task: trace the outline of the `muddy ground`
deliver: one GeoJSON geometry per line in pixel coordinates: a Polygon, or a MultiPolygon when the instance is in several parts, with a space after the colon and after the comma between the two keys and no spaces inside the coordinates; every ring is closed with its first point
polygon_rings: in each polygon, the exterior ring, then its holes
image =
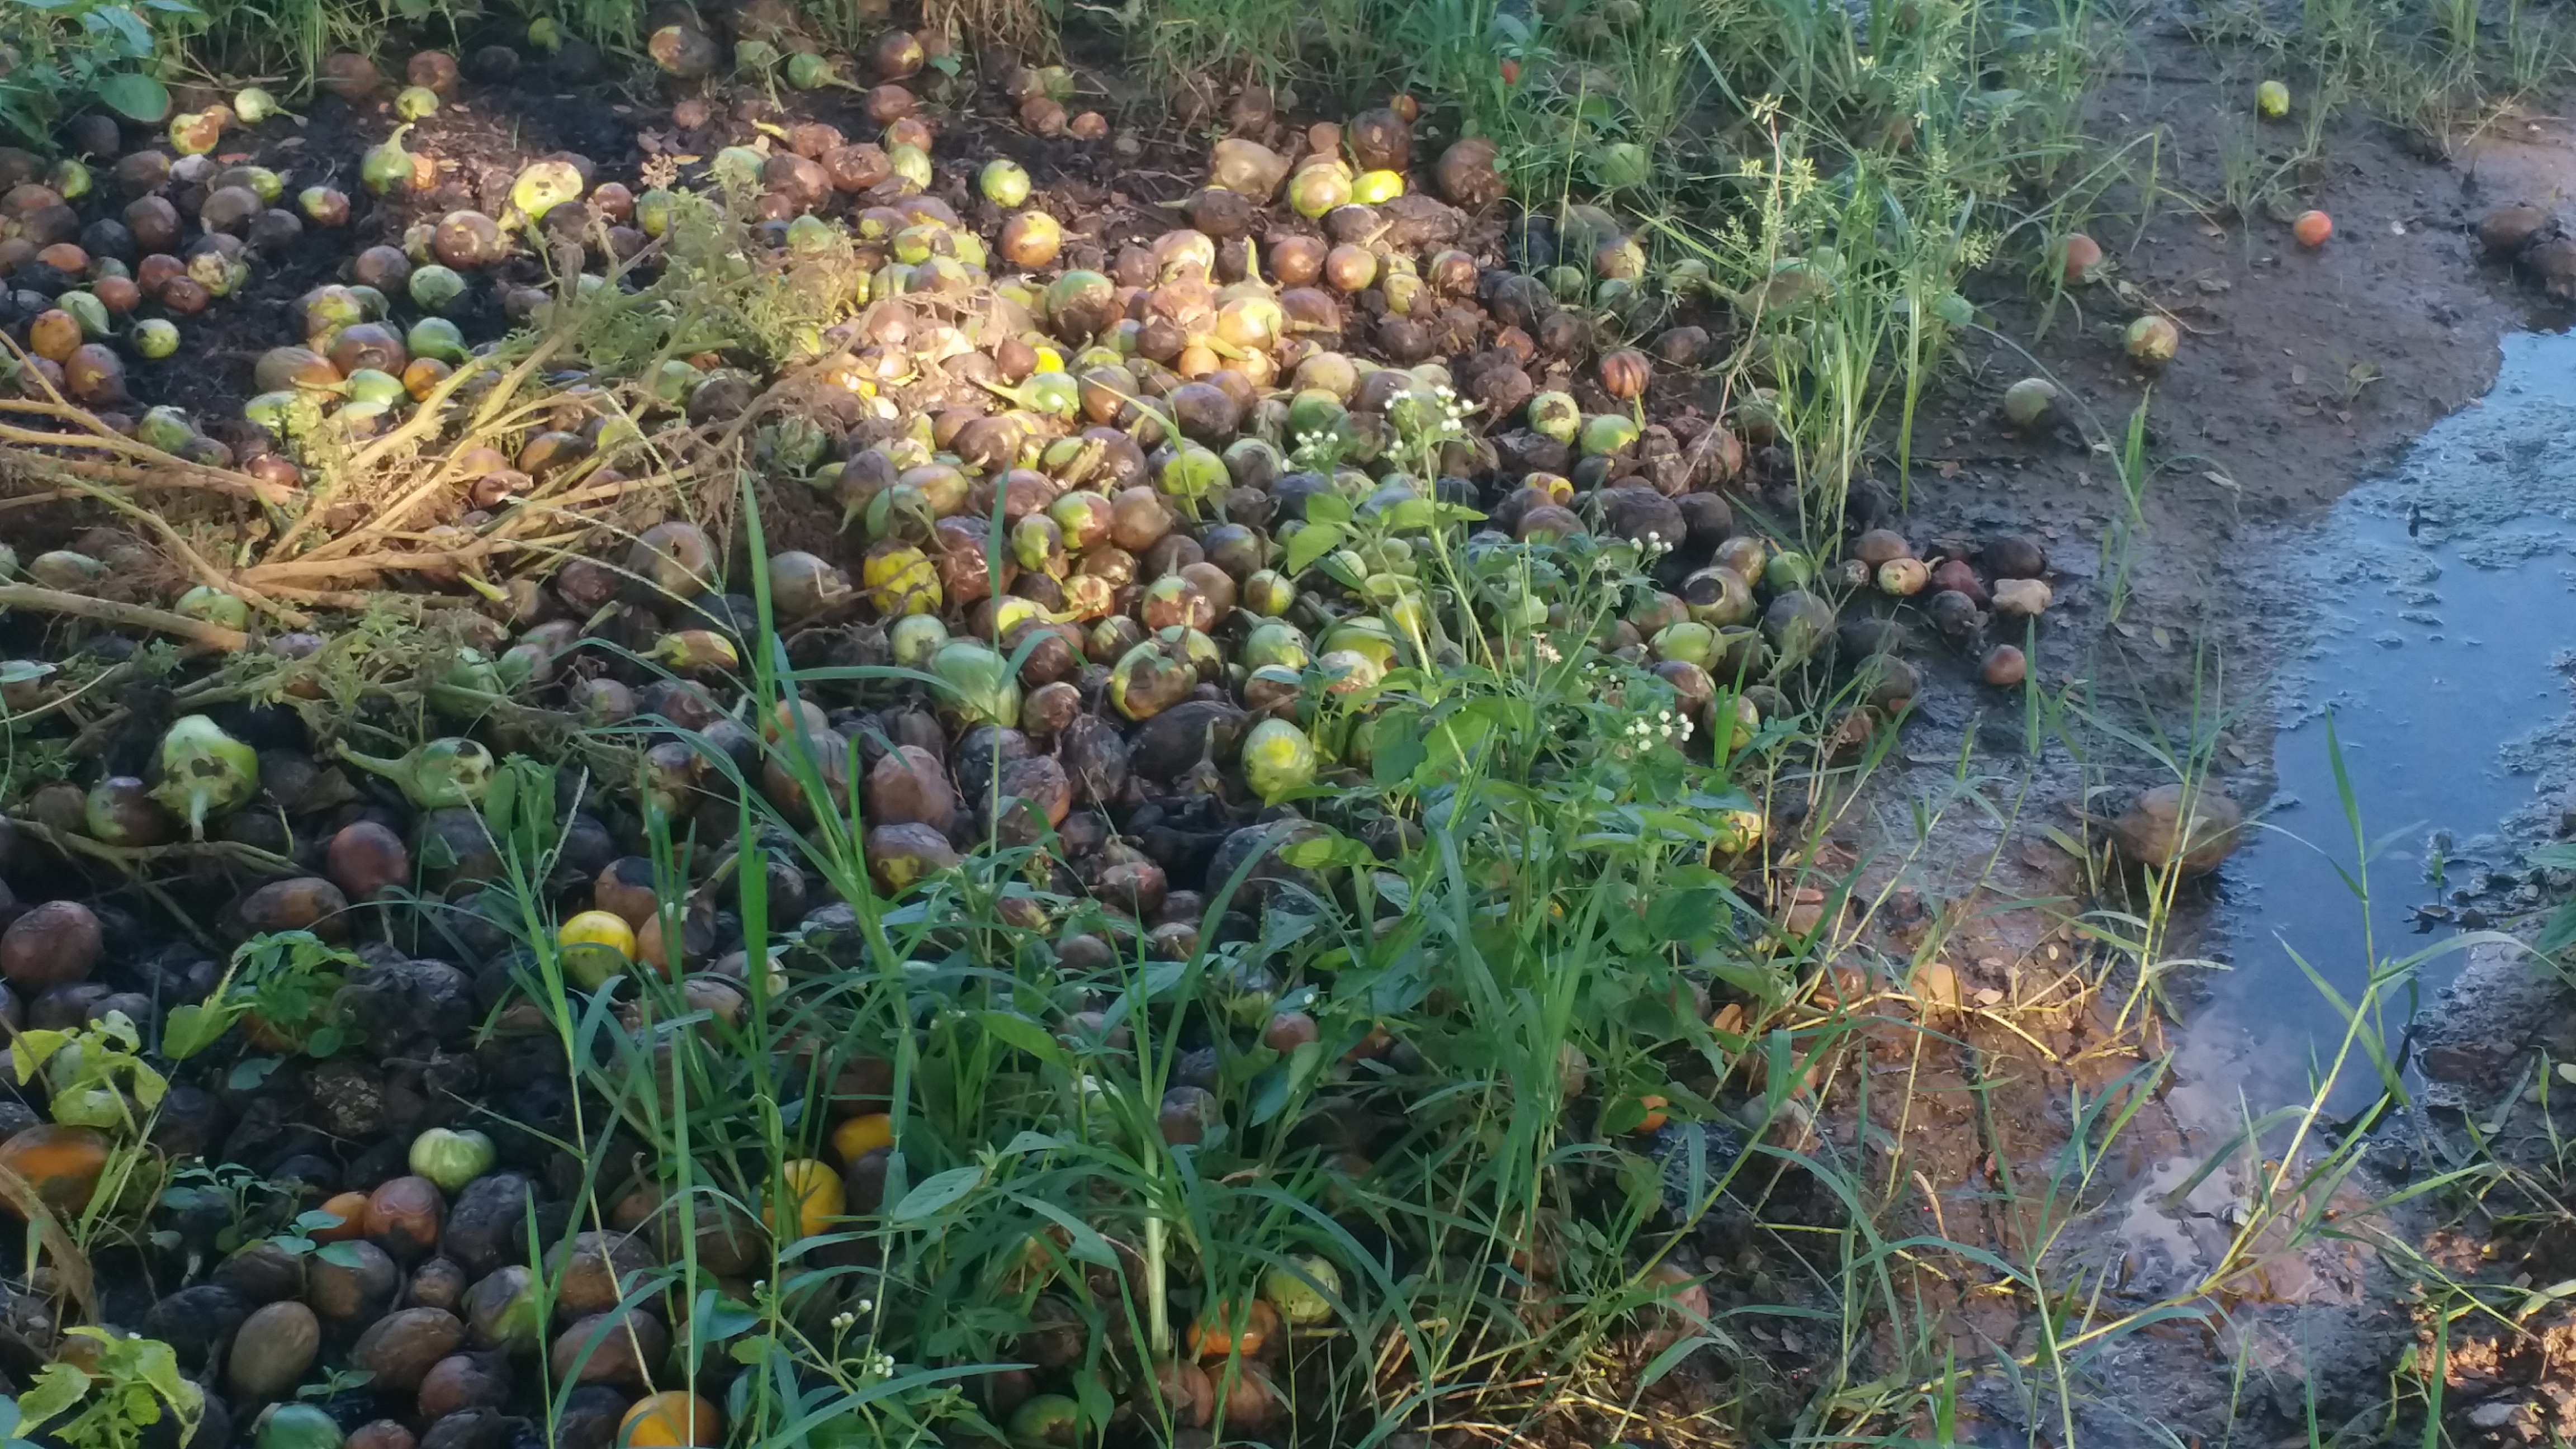
{"type": "MultiPolygon", "coordinates": [[[[2560,320],[2505,269],[2482,262],[2472,227],[2490,208],[2517,200],[2553,205],[2576,178],[2576,132],[2537,101],[2443,148],[2362,118],[2329,125],[2323,165],[2295,193],[2335,218],[2329,246],[2300,249],[2280,216],[2239,217],[2218,208],[2224,149],[2252,85],[2176,29],[2140,39],[2143,62],[2103,98],[2092,133],[2113,140],[2161,127],[2159,194],[2114,191],[2095,225],[2125,283],[2182,325],[2181,351],[2157,377],[2141,376],[2117,345],[2132,308],[2091,287],[2053,309],[2008,285],[1976,298],[2011,345],[1971,339],[1917,445],[1910,532],[1920,541],[2029,529],[2045,539],[2061,582],[2033,670],[2053,687],[2079,679],[2110,719],[2178,736],[2198,714],[2224,730],[2212,754],[2217,783],[2254,813],[2268,801],[2279,680],[2318,629],[2335,627],[2298,552],[2339,497],[2394,465],[2432,422],[2479,401],[2497,375],[2500,337],[2560,320]],[[2111,459],[2068,428],[2020,438],[2000,426],[1993,400],[2030,366],[2022,346],[2077,400],[2089,431],[2114,437],[2150,389],[2149,453],[2159,464],[2118,620],[2103,542],[2126,507],[2111,459]]],[[[1874,1070],[1915,1090],[1880,1116],[1922,1176],[1909,1227],[2044,1260],[2050,1284],[2096,1294],[2095,1324],[2187,1292],[2225,1251],[2251,1178],[2242,1159],[2178,1195],[2189,1173],[2255,1111],[2223,1055],[2188,1049],[2202,971],[2171,975],[2180,1029],[2140,995],[2131,964],[2066,923],[2095,898],[2082,864],[2051,840],[2171,771],[2072,722],[2084,759],[2048,730],[2032,749],[2019,698],[1978,686],[1965,656],[1926,695],[1853,843],[1875,833],[1883,865],[1868,877],[1897,884],[1866,936],[1900,977],[1910,956],[1940,963],[1911,987],[1945,1037],[1882,1036],[1874,1070]],[[2067,1168],[2070,1090],[2091,1097],[2179,1043],[2175,1068],[2097,1166],[2076,1210],[2031,1205],[2067,1168]],[[1927,844],[1905,813],[1916,805],[1944,811],[1927,844]]],[[[2265,1262],[2228,1286],[2221,1313],[2151,1325],[2083,1357],[2072,1409],[1989,1368],[1967,1395],[1982,1443],[2272,1442],[2283,1435],[2385,1442],[2394,1368],[2425,1345],[2423,1275],[2399,1272],[2360,1226],[2265,1262]]],[[[2462,1128],[2534,1097],[2528,1046],[2569,1047],[2564,997],[2511,951],[2480,949],[2456,992],[2428,1003],[2416,1053],[2424,1111],[2397,1114],[2334,1202],[2346,1213],[2433,1170],[2473,1159],[2462,1128]]],[[[2457,1443],[2519,1442],[2568,1425],[2570,1328],[2547,1308],[2516,1331],[2474,1321],[2448,1349],[2443,1413],[2457,1443]]],[[[2549,1283],[2569,1276],[2571,1233],[2510,1189],[2473,1208],[2435,1193],[2371,1221],[2458,1274],[2549,1283]]],[[[1962,1364],[2002,1349],[2031,1367],[2043,1347],[2028,1296],[1991,1288],[1931,1295],[1962,1364]]],[[[2230,914],[2225,870],[2184,890],[2164,958],[2220,956],[2263,924],[2230,914]]],[[[2546,1111],[2524,1108],[2502,1152],[2536,1181],[2556,1181],[2546,1111]]],[[[2544,760],[2521,830],[2543,833],[2568,805],[2566,760],[2544,760]]],[[[2440,519],[2437,494],[2404,500],[2440,519]]]]}

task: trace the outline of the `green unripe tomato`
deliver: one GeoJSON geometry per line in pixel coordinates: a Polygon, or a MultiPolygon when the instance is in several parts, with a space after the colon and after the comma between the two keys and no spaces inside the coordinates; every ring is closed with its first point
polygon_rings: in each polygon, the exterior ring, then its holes
{"type": "Polygon", "coordinates": [[[497,1156],[491,1139],[480,1131],[432,1128],[420,1134],[409,1148],[408,1163],[414,1173],[428,1178],[446,1192],[454,1193],[491,1169],[497,1156]]]}
{"type": "Polygon", "coordinates": [[[1005,209],[1015,209],[1024,205],[1032,189],[1031,179],[1024,167],[1007,158],[998,158],[984,165],[979,176],[979,189],[986,199],[1005,209]]]}
{"type": "Polygon", "coordinates": [[[161,360],[171,357],[177,351],[180,340],[179,328],[165,319],[146,319],[137,325],[133,338],[135,348],[139,355],[149,360],[161,360]]]}

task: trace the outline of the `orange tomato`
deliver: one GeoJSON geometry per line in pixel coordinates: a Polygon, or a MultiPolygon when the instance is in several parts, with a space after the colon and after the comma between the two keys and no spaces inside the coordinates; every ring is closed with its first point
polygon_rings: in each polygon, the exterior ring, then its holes
{"type": "Polygon", "coordinates": [[[716,1406],[704,1398],[681,1391],[665,1391],[646,1396],[631,1407],[621,1421],[619,1441],[633,1449],[716,1449],[723,1441],[721,1416],[716,1406]]]}
{"type": "Polygon", "coordinates": [[[2300,215],[2293,224],[2294,237],[2304,246],[2312,249],[2322,246],[2333,234],[2333,224],[2326,212],[2312,209],[2300,215]]]}
{"type": "Polygon", "coordinates": [[[1668,1105],[1666,1097],[1654,1094],[1644,1094],[1638,1099],[1646,1114],[1634,1130],[1640,1133],[1653,1132],[1663,1126],[1669,1118],[1661,1109],[1668,1105]]]}
{"type": "Polygon", "coordinates": [[[1189,1328],[1188,1341],[1192,1354],[1202,1359],[1223,1357],[1236,1352],[1247,1357],[1258,1354],[1263,1345],[1277,1333],[1280,1322],[1277,1312],[1268,1302],[1255,1298],[1244,1308],[1223,1299],[1209,1306],[1189,1328]]]}
{"type": "Polygon", "coordinates": [[[367,1193],[347,1192],[328,1198],[321,1206],[322,1211],[336,1214],[341,1220],[338,1225],[314,1230],[307,1235],[315,1241],[325,1243],[354,1239],[363,1236],[365,1229],[364,1220],[369,1200],[367,1193]]]}

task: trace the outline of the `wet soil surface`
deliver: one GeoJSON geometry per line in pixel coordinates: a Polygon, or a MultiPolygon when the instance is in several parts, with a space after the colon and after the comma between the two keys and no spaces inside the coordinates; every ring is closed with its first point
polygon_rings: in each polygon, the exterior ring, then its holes
{"type": "MultiPolygon", "coordinates": [[[[2576,141],[2559,121],[2511,116],[2444,156],[2375,123],[2329,127],[2325,166],[2298,198],[2335,216],[2335,240],[2309,252],[2272,216],[2241,218],[2208,204],[2249,95],[2206,52],[2164,36],[2145,42],[2156,82],[2106,104],[2097,133],[2163,127],[2166,192],[2092,224],[2117,264],[2113,281],[2046,304],[2021,293],[1980,298],[2018,346],[1966,347],[1964,375],[1918,440],[1911,531],[1921,540],[2028,529],[2048,544],[2057,596],[2033,657],[2034,677],[2082,706],[2043,713],[1974,681],[1971,649],[1925,693],[1901,763],[1874,794],[1894,905],[1928,910],[1940,940],[1902,931],[1918,1001],[1958,1001],[1904,1132],[1931,1198],[1912,1225],[1962,1239],[2040,1255],[2048,1281],[2098,1292],[2098,1323],[2169,1301],[2223,1261],[2263,1173],[2246,1153],[2197,1178],[2252,1117],[2310,1097],[2312,1059],[2332,1059],[2346,1021],[2296,961],[2353,1001],[2379,962],[2440,947],[2385,996],[2383,1031],[2415,1103],[2378,1123],[2363,1170],[2331,1199],[2341,1212],[2475,1157],[2470,1138],[2534,1096],[2534,1048],[2563,1035],[2564,996],[2509,947],[2458,948],[2462,932],[2527,927],[2566,882],[2523,864],[2528,847],[2559,832],[2572,763],[2566,674],[2576,473],[2565,461],[2576,347],[2506,270],[2482,262],[2472,227],[2492,206],[2554,199],[2576,175],[2576,141]],[[2136,738],[2185,754],[2200,737],[2215,782],[2260,822],[2236,856],[2179,898],[2158,995],[2115,964],[2098,994],[2080,983],[2121,957],[2066,922],[2103,898],[2069,849],[2136,790],[2174,777],[2136,738]],[[2077,1123],[2069,1092],[2097,1099],[2131,1072],[2160,1071],[2153,1098],[2055,1213],[2038,1210],[2077,1123]],[[2070,395],[2071,424],[2016,437],[1993,403],[2034,361],[2070,395]],[[2112,444],[2143,397],[2155,474],[2127,553],[2112,444]],[[2150,305],[2182,325],[2180,355],[2151,378],[2121,355],[2119,327],[2150,305]],[[2330,710],[2372,857],[2368,911],[2344,881],[2357,856],[2326,746],[2330,710]]],[[[2483,1215],[2435,1193],[2385,1219],[2399,1250],[2381,1252],[2364,1233],[2251,1243],[2260,1265],[2182,1318],[2091,1341],[2075,1359],[2073,1400],[1991,1368],[1970,1394],[1983,1442],[2168,1443],[2177,1432],[2255,1440],[2387,1413],[2392,1369],[2424,1343],[2415,1308],[2424,1280],[2391,1267],[2430,1243],[2461,1272],[2511,1278],[2530,1227],[2502,1203],[2483,1215]]],[[[2483,1341],[2487,1368],[2453,1373],[2446,1413],[2470,1439],[2547,1420],[2515,1405],[2566,1376],[2549,1314],[2483,1341]]],[[[2025,1298],[1969,1291],[1942,1317],[1963,1360],[2009,1352],[2028,1373],[2042,1346],[2025,1298]]],[[[2381,1087],[2358,1051],[2302,1151],[2320,1152],[2381,1087]]],[[[2554,1172],[2547,1112],[2525,1109],[2523,1167],[2554,1172]]]]}

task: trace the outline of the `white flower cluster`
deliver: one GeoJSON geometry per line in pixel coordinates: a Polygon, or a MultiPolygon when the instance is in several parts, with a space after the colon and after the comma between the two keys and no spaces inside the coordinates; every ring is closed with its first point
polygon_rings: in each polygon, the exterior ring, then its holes
{"type": "Polygon", "coordinates": [[[1444,405],[1445,421],[1441,430],[1463,432],[1464,420],[1472,410],[1459,401],[1454,391],[1446,385],[1437,385],[1431,390],[1444,405]]]}
{"type": "Polygon", "coordinates": [[[864,1356],[860,1361],[860,1375],[863,1381],[888,1379],[894,1375],[895,1363],[891,1356],[881,1351],[864,1356]]]}
{"type": "Polygon", "coordinates": [[[1632,720],[1624,733],[1633,737],[1639,744],[1651,744],[1658,740],[1666,740],[1677,744],[1688,741],[1695,727],[1687,717],[1678,717],[1669,709],[1658,710],[1655,719],[1649,720],[1642,715],[1632,720]]]}

